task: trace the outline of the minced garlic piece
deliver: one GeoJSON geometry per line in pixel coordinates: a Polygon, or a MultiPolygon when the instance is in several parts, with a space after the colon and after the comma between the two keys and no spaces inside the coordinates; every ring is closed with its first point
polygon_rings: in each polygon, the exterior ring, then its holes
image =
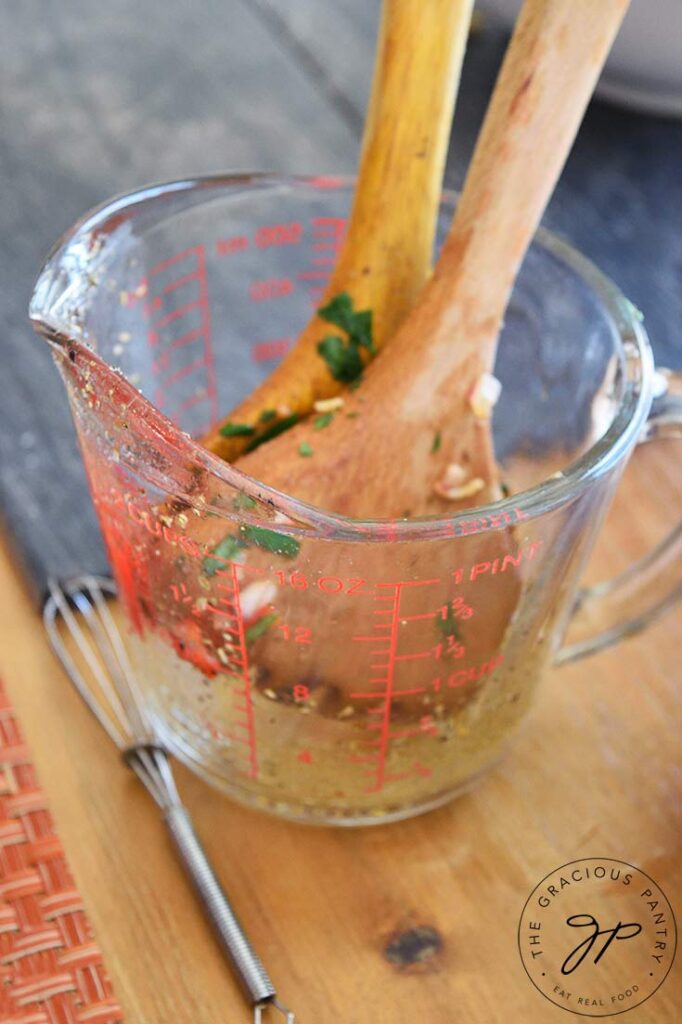
{"type": "Polygon", "coordinates": [[[501,382],[494,376],[488,373],[483,373],[478,379],[469,398],[469,403],[475,417],[481,419],[489,419],[493,409],[499,398],[502,388],[501,382]]]}
{"type": "Polygon", "coordinates": [[[457,485],[448,484],[443,480],[438,482],[434,485],[434,489],[437,494],[447,500],[456,501],[471,497],[478,493],[485,488],[485,481],[479,477],[475,477],[465,483],[461,483],[457,485]]]}
{"type": "Polygon", "coordinates": [[[467,477],[467,472],[461,464],[457,463],[450,463],[447,467],[441,482],[442,486],[446,488],[452,488],[463,484],[467,477]]]}
{"type": "Polygon", "coordinates": [[[253,618],[273,601],[277,593],[277,587],[275,583],[269,580],[259,580],[250,584],[242,591],[240,605],[243,618],[247,621],[253,618]]]}
{"type": "Polygon", "coordinates": [[[344,399],[340,396],[327,399],[319,400],[314,402],[314,410],[319,413],[323,413],[334,412],[344,407],[344,399]]]}

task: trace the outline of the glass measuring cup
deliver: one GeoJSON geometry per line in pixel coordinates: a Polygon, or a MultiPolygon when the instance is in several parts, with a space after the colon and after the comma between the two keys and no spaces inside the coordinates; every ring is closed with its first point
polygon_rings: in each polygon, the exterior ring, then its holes
{"type": "MultiPolygon", "coordinates": [[[[523,718],[545,665],[593,651],[645,622],[674,598],[674,537],[618,582],[580,595],[571,648],[558,649],[575,604],[580,574],[625,463],[638,439],[680,431],[680,401],[668,396],[651,411],[654,374],[651,352],[636,311],[596,269],[564,243],[540,232],[525,262],[507,317],[495,370],[504,387],[493,421],[496,449],[510,494],[504,501],[451,516],[362,522],[332,515],[265,486],[211,455],[194,441],[261,380],[288,349],[318,303],[343,236],[352,184],[336,179],[244,175],[171,183],[116,199],[79,222],[50,255],[36,286],[30,317],[49,343],[67,387],[94,499],[129,627],[132,656],[163,739],[177,756],[234,797],[300,821],[351,824],[398,819],[438,805],[468,786],[500,757],[523,718]]],[[[441,236],[451,216],[453,200],[443,203],[441,236]]]]}

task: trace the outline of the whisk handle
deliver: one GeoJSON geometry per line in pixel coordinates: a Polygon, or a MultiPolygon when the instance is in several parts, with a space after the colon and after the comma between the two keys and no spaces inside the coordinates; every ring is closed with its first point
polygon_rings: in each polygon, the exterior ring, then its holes
{"type": "Polygon", "coordinates": [[[197,893],[205,913],[215,932],[221,947],[231,963],[242,986],[254,1005],[260,1004],[274,1000],[276,994],[270,978],[242,929],[194,831],[189,815],[183,806],[175,806],[165,813],[164,819],[184,867],[197,893]]]}

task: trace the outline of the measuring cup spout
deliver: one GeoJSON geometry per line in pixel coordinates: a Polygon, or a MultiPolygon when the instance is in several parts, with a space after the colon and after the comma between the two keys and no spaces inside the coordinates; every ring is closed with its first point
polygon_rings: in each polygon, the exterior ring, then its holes
{"type": "Polygon", "coordinates": [[[87,306],[84,284],[85,276],[83,269],[62,260],[62,254],[59,250],[46,264],[36,283],[29,309],[29,316],[34,329],[49,342],[62,347],[70,342],[86,340],[83,327],[85,310],[87,306]]]}
{"type": "Polygon", "coordinates": [[[36,282],[29,308],[29,317],[36,331],[52,343],[60,346],[73,342],[84,342],[92,344],[90,317],[94,309],[101,307],[103,290],[107,294],[106,283],[108,266],[119,257],[120,242],[112,232],[105,232],[91,226],[84,219],[73,234],[59,240],[50,253],[36,282]]]}

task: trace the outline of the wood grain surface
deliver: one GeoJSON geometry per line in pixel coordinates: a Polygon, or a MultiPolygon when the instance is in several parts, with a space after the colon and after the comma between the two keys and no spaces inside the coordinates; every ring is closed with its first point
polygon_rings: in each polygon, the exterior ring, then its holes
{"type": "MultiPolygon", "coordinates": [[[[550,673],[515,751],[473,792],[441,810],[404,823],[349,831],[299,827],[235,805],[180,768],[179,785],[218,871],[284,999],[296,1009],[301,1024],[561,1024],[570,1018],[540,996],[523,973],[515,935],[522,906],[535,885],[551,870],[577,857],[613,857],[638,865],[660,883],[682,922],[682,860],[681,856],[679,615],[669,615],[644,634],[594,658],[550,673]],[[402,952],[421,948],[424,958],[412,964],[394,962],[402,952]]],[[[79,701],[49,651],[38,616],[5,550],[0,552],[0,671],[21,721],[128,1024],[244,1024],[251,1018],[203,923],[172,854],[155,808],[79,701]]],[[[671,442],[637,452],[607,525],[591,570],[601,576],[621,567],[656,540],[670,523],[682,481],[670,482],[677,448],[671,442]]],[[[633,1024],[674,1024],[682,999],[682,956],[653,998],[621,1018],[633,1024]]]]}

